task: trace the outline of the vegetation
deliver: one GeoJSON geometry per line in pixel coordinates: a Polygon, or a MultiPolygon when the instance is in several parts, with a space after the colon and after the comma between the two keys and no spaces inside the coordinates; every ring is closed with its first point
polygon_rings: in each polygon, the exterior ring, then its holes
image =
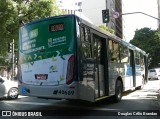
{"type": "Polygon", "coordinates": [[[18,49],[18,44],[17,46],[18,40],[18,33],[19,29],[22,25],[31,21],[34,20],[51,16],[57,15],[62,13],[62,11],[60,11],[56,5],[56,4],[55,0],[0,0],[0,40],[0,64],[7,65],[7,62],[5,62],[5,59],[8,53],[7,54],[8,47],[8,43],[12,42],[13,38],[15,41],[15,49],[18,49]]]}
{"type": "Polygon", "coordinates": [[[135,35],[133,39],[129,42],[134,45],[135,45],[140,48],[147,52],[148,54],[149,52],[149,68],[153,68],[158,67],[158,65],[160,62],[160,31],[156,30],[152,30],[149,28],[143,28],[135,31],[135,35]]]}
{"type": "Polygon", "coordinates": [[[114,34],[115,31],[112,29],[104,25],[103,25],[98,26],[102,29],[111,33],[114,34]]]}

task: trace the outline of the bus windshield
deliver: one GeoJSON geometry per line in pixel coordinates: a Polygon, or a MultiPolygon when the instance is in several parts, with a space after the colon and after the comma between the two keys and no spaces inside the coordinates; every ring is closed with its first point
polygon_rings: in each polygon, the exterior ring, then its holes
{"type": "Polygon", "coordinates": [[[75,55],[75,42],[74,17],[69,17],[55,18],[57,17],[41,20],[27,24],[20,29],[19,42],[20,45],[19,50],[20,67],[22,75],[23,83],[34,85],[57,85],[65,83],[66,81],[67,70],[68,60],[75,55]],[[71,30],[66,30],[69,29],[71,30]]]}

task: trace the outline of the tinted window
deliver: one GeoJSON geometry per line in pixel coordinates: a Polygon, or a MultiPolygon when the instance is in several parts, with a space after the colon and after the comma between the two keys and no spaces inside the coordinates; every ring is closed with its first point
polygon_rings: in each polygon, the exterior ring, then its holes
{"type": "Polygon", "coordinates": [[[120,57],[119,52],[119,47],[118,43],[114,42],[116,41],[110,40],[109,41],[109,60],[115,62],[119,62],[119,58],[120,60],[119,55],[120,57]]]}
{"type": "Polygon", "coordinates": [[[135,54],[135,61],[136,65],[140,65],[140,53],[136,51],[135,54]]]}
{"type": "Polygon", "coordinates": [[[127,47],[123,45],[120,45],[120,61],[123,63],[128,63],[129,62],[128,58],[129,60],[128,56],[129,58],[129,52],[127,51],[129,51],[127,47]]]}
{"type": "Polygon", "coordinates": [[[91,38],[90,29],[85,27],[81,27],[81,44],[84,56],[86,57],[84,58],[91,58],[92,57],[91,44],[91,38]]]}

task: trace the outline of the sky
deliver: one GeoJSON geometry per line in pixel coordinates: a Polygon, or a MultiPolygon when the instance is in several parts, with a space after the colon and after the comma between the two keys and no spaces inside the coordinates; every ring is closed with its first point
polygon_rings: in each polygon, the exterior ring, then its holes
{"type": "MultiPolygon", "coordinates": [[[[123,31],[125,37],[124,41],[125,39],[128,43],[131,39],[133,39],[135,32],[136,29],[140,29],[146,27],[151,28],[153,30],[157,29],[158,25],[158,21],[155,19],[139,13],[140,14],[137,14],[123,15],[124,24],[122,25],[124,26],[123,31]]],[[[123,11],[122,13],[142,12],[147,14],[158,18],[158,9],[157,0],[122,0],[123,5],[122,7],[123,11]]],[[[72,9],[71,8],[73,7],[75,9],[73,2],[78,1],[82,1],[83,3],[83,0],[63,0],[65,7],[72,9]]],[[[102,20],[99,21],[102,22],[102,20]]],[[[104,8],[99,8],[102,9],[104,8]]]]}
{"type": "MultiPolygon", "coordinates": [[[[124,15],[123,17],[124,21],[124,33],[125,39],[128,43],[131,39],[133,39],[135,32],[136,29],[140,29],[146,27],[151,28],[153,30],[157,29],[158,25],[158,21],[155,19],[142,14],[132,14],[128,15],[124,15]]],[[[157,0],[123,0],[123,13],[140,12],[142,12],[158,18],[158,9],[157,0]]]]}

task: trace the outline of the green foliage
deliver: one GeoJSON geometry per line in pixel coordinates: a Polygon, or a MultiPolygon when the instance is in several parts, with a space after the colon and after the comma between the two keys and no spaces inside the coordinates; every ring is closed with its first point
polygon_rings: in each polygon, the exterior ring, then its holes
{"type": "Polygon", "coordinates": [[[129,42],[132,44],[142,49],[148,53],[149,53],[149,57],[150,61],[149,68],[153,68],[158,67],[158,63],[160,63],[160,31],[156,30],[152,30],[149,28],[143,28],[139,30],[137,30],[136,29],[135,34],[134,38],[129,42]]]}
{"type": "Polygon", "coordinates": [[[115,31],[112,29],[104,25],[103,25],[98,26],[102,29],[111,33],[114,34],[115,31]]]}
{"type": "MultiPolygon", "coordinates": [[[[7,46],[10,41],[11,43],[14,38],[15,42],[15,49],[18,49],[18,33],[19,29],[23,24],[21,23],[27,23],[34,20],[51,16],[56,16],[54,15],[62,14],[62,11],[57,8],[55,0],[0,0],[0,40],[0,52],[1,60],[2,60],[6,60],[1,57],[6,57],[7,55],[7,46]]],[[[1,61],[0,62],[1,64],[1,61]]]]}

